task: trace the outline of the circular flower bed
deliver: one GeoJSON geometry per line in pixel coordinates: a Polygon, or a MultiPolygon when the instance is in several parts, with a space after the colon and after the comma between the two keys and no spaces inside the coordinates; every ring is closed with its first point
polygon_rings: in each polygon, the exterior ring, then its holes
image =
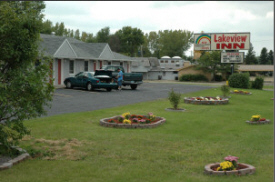
{"type": "Polygon", "coordinates": [[[166,121],[165,118],[156,116],[152,113],[148,113],[147,115],[141,115],[131,114],[128,112],[118,116],[114,116],[109,118],[105,118],[100,120],[100,124],[101,126],[117,128],[153,128],[158,126],[162,124],[166,121]]]}
{"type": "Polygon", "coordinates": [[[212,97],[203,97],[199,96],[201,97],[185,97],[184,99],[184,103],[191,104],[198,104],[211,105],[211,104],[213,105],[228,104],[229,101],[228,98],[212,97]]]}
{"type": "Polygon", "coordinates": [[[259,115],[252,115],[251,119],[248,121],[246,121],[246,123],[251,124],[269,124],[270,122],[270,120],[269,119],[261,118],[261,116],[259,115]]]}
{"type": "Polygon", "coordinates": [[[254,166],[247,164],[242,163],[238,163],[238,157],[232,156],[228,156],[223,159],[226,161],[219,163],[214,163],[206,165],[204,170],[205,174],[214,175],[240,175],[238,176],[244,175],[251,174],[255,173],[256,169],[254,166]]]}
{"type": "Polygon", "coordinates": [[[239,90],[235,90],[230,92],[232,94],[236,94],[247,95],[251,95],[252,93],[247,91],[239,90]]]}

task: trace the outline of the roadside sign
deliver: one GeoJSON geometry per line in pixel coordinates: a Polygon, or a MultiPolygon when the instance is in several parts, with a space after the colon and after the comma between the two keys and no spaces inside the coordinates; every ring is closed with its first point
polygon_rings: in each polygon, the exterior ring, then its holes
{"type": "Polygon", "coordinates": [[[244,57],[244,52],[221,52],[221,63],[243,63],[244,57]]]}
{"type": "Polygon", "coordinates": [[[218,50],[249,50],[250,48],[250,32],[238,32],[234,33],[195,33],[194,36],[194,50],[201,50],[205,51],[218,50]]]}

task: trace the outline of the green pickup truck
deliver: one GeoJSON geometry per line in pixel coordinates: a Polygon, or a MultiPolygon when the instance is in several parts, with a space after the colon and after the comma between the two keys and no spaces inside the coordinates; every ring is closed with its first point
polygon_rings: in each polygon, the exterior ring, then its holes
{"type": "Polygon", "coordinates": [[[120,68],[123,73],[123,80],[122,85],[125,86],[130,86],[132,90],[134,90],[138,87],[137,86],[143,83],[143,75],[140,73],[125,73],[125,71],[123,67],[122,66],[106,65],[102,67],[102,70],[106,70],[104,71],[111,70],[112,72],[112,77],[115,81],[118,73],[118,68],[120,68]]]}

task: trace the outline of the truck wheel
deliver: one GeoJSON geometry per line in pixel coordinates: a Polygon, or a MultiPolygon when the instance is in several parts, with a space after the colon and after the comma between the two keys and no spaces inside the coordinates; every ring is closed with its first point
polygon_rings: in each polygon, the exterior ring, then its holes
{"type": "Polygon", "coordinates": [[[91,83],[90,82],[86,85],[86,89],[89,91],[92,91],[93,89],[93,87],[91,83]]]}
{"type": "Polygon", "coordinates": [[[111,88],[110,88],[105,89],[109,92],[113,89],[111,88]]]}
{"type": "Polygon", "coordinates": [[[72,87],[72,85],[70,81],[69,80],[66,84],[66,88],[71,89],[72,87]]]}
{"type": "Polygon", "coordinates": [[[130,85],[131,89],[134,90],[137,88],[137,85],[130,85]]]}

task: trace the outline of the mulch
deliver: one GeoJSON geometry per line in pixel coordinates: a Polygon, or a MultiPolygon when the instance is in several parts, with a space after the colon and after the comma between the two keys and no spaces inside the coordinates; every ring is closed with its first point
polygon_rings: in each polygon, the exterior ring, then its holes
{"type": "Polygon", "coordinates": [[[0,166],[5,163],[11,160],[12,160],[12,158],[8,156],[6,156],[0,155],[0,166]]]}

